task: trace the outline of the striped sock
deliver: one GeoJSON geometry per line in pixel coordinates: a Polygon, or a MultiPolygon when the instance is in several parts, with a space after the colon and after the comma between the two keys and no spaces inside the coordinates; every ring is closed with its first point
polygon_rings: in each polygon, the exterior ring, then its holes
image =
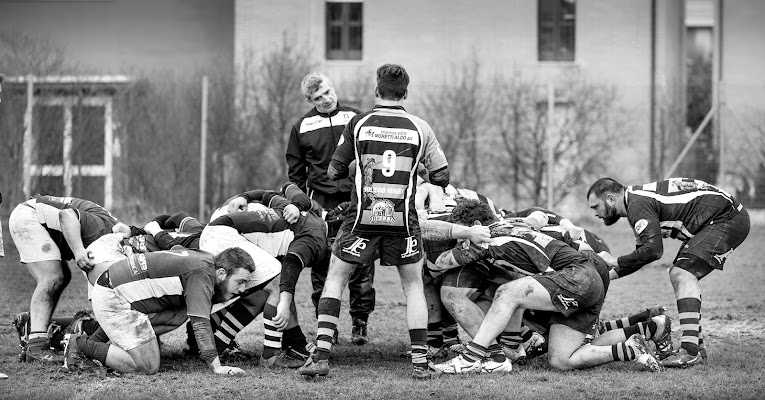
{"type": "Polygon", "coordinates": [[[278,353],[281,349],[281,344],[283,332],[278,331],[272,319],[277,315],[277,308],[267,303],[264,308],[263,315],[264,337],[262,358],[269,358],[278,353]]]}
{"type": "Polygon", "coordinates": [[[681,342],[681,348],[685,349],[689,355],[698,355],[698,350],[701,309],[701,300],[696,298],[682,298],[677,301],[678,313],[678,317],[682,333],[681,342]]]}
{"type": "Polygon", "coordinates": [[[466,349],[462,356],[467,360],[473,362],[480,361],[488,356],[488,349],[471,341],[471,342],[466,345],[466,349]]]}
{"type": "Polygon", "coordinates": [[[318,313],[317,340],[317,348],[315,360],[328,360],[331,349],[333,338],[336,331],[339,320],[340,307],[341,303],[339,299],[322,297],[319,301],[317,309],[318,313]]]}
{"type": "Polygon", "coordinates": [[[282,332],[282,336],[281,347],[284,349],[291,348],[295,351],[303,355],[307,356],[308,354],[306,351],[307,342],[305,337],[299,325],[286,330],[282,332]]]}
{"type": "Polygon", "coordinates": [[[615,361],[630,361],[635,359],[635,350],[631,347],[626,344],[626,342],[623,342],[612,345],[611,347],[613,359],[615,361]]]}
{"type": "Polygon", "coordinates": [[[492,343],[487,349],[488,355],[493,361],[501,363],[505,362],[506,357],[499,343],[492,343]]]}
{"type": "Polygon", "coordinates": [[[429,323],[427,327],[427,344],[432,347],[439,348],[443,345],[444,337],[440,321],[433,323],[429,323]]]}
{"type": "Polygon", "coordinates": [[[39,351],[45,348],[49,347],[48,339],[47,336],[47,332],[30,332],[28,336],[27,351],[31,350],[32,351],[39,351]]]}
{"type": "MultiPolygon", "coordinates": [[[[237,301],[212,314],[210,319],[214,334],[217,349],[219,353],[226,349],[242,329],[255,319],[256,315],[253,315],[251,311],[247,309],[242,302],[237,301]]],[[[190,338],[193,336],[193,331],[189,331],[190,338]]]]}
{"type": "MultiPolygon", "coordinates": [[[[503,331],[498,338],[499,344],[505,345],[512,348],[516,349],[524,342],[523,335],[522,331],[503,331]]],[[[532,332],[529,329],[529,333],[532,332]]],[[[531,335],[529,334],[529,339],[531,335]]]]}
{"type": "Polygon", "coordinates": [[[449,346],[460,343],[459,337],[458,326],[456,321],[452,315],[444,311],[442,314],[441,326],[443,333],[443,337],[444,345],[449,346]]]}
{"type": "Polygon", "coordinates": [[[624,328],[623,330],[626,338],[630,337],[634,334],[638,334],[642,335],[647,339],[651,339],[656,332],[657,328],[656,324],[653,320],[648,322],[640,322],[624,328]]]}
{"type": "Polygon", "coordinates": [[[409,333],[411,345],[411,358],[413,365],[425,368],[427,368],[427,363],[428,329],[410,329],[409,333]]]}

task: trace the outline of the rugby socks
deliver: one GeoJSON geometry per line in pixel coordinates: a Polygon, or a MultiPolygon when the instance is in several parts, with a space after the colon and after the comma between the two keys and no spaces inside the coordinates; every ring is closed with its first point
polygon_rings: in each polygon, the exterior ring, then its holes
{"type": "Polygon", "coordinates": [[[30,332],[28,336],[27,351],[38,352],[45,348],[49,347],[47,332],[30,332]]]}
{"type": "Polygon", "coordinates": [[[299,325],[286,330],[282,332],[282,336],[281,345],[282,349],[290,348],[294,351],[303,355],[307,357],[309,353],[307,347],[308,345],[305,337],[299,325]]]}
{"type": "Polygon", "coordinates": [[[264,340],[262,358],[269,358],[277,354],[281,350],[282,344],[281,346],[283,332],[278,331],[272,319],[277,315],[277,310],[275,306],[266,303],[263,312],[264,340]]]}
{"type": "Polygon", "coordinates": [[[636,355],[636,351],[632,347],[627,345],[626,342],[621,342],[611,346],[612,354],[614,361],[630,361],[635,359],[636,355]]]}
{"type": "MultiPolygon", "coordinates": [[[[523,344],[524,340],[522,335],[522,331],[506,331],[501,333],[497,339],[499,344],[507,346],[514,349],[520,348],[518,347],[523,344]]],[[[529,339],[531,336],[531,332],[529,329],[529,339]]]]}
{"type": "Polygon", "coordinates": [[[341,303],[339,299],[322,297],[319,301],[317,309],[318,313],[317,338],[317,349],[314,360],[328,360],[332,345],[333,338],[336,331],[339,320],[340,307],[341,303]]]}
{"type": "Polygon", "coordinates": [[[468,361],[472,362],[476,362],[482,360],[488,356],[488,349],[482,346],[471,341],[471,342],[466,345],[466,350],[462,354],[463,358],[468,361]]]}
{"type": "Polygon", "coordinates": [[[458,324],[454,319],[448,312],[444,312],[442,315],[441,327],[443,332],[443,345],[448,346],[454,345],[460,343],[459,339],[458,324]]]}
{"type": "MultiPolygon", "coordinates": [[[[88,339],[99,342],[108,343],[110,340],[104,330],[99,326],[93,333],[93,334],[88,336],[88,339]]],[[[193,332],[190,332],[190,334],[193,338],[193,332]]],[[[190,327],[190,324],[187,326],[190,327]]]]}
{"type": "Polygon", "coordinates": [[[678,315],[680,326],[682,332],[681,341],[681,348],[685,349],[689,355],[694,356],[698,354],[701,310],[701,300],[696,298],[683,298],[677,300],[678,315]]]}
{"type": "Polygon", "coordinates": [[[640,322],[630,326],[623,328],[626,339],[637,333],[643,335],[647,340],[652,339],[655,334],[657,330],[657,324],[652,320],[646,322],[640,322]]]}
{"type": "Polygon", "coordinates": [[[439,348],[443,346],[444,338],[443,331],[441,327],[441,322],[429,323],[427,327],[427,345],[435,348],[439,348]]]}
{"type": "Polygon", "coordinates": [[[410,329],[409,333],[411,345],[411,357],[413,365],[416,366],[426,368],[428,367],[427,362],[428,331],[429,329],[410,329]]]}
{"type": "MultiPolygon", "coordinates": [[[[237,301],[218,311],[212,314],[210,319],[214,334],[217,349],[219,353],[228,347],[240,331],[255,319],[257,314],[254,315],[241,301],[237,301]]],[[[186,329],[189,331],[189,343],[191,348],[191,339],[194,335],[190,325],[186,329]]]]}
{"type": "Polygon", "coordinates": [[[90,339],[82,334],[81,336],[77,337],[76,340],[77,347],[89,358],[99,361],[102,365],[106,365],[106,359],[108,352],[109,344],[105,342],[100,342],[90,339]]]}
{"type": "Polygon", "coordinates": [[[604,331],[607,331],[624,328],[637,324],[639,322],[643,322],[647,320],[650,314],[648,309],[643,312],[626,317],[618,319],[603,322],[604,331]]]}
{"type": "Polygon", "coordinates": [[[489,354],[488,355],[492,360],[499,363],[503,363],[506,359],[506,357],[499,343],[495,342],[488,347],[487,350],[489,354]]]}

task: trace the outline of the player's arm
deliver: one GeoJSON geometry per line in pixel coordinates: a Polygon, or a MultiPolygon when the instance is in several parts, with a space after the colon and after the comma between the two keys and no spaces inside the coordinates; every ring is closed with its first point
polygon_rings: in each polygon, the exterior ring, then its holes
{"type": "Polygon", "coordinates": [[[300,147],[298,128],[296,123],[292,128],[289,136],[286,153],[286,159],[288,166],[288,177],[289,181],[295,183],[303,192],[307,191],[307,171],[308,165],[305,156],[300,147]]]}
{"type": "Polygon", "coordinates": [[[424,240],[466,239],[473,243],[481,244],[490,242],[491,237],[490,230],[488,227],[480,225],[466,226],[439,220],[428,219],[420,221],[421,235],[424,240]]]}
{"type": "Polygon", "coordinates": [[[327,171],[328,177],[332,180],[338,180],[349,176],[349,164],[355,159],[354,148],[353,128],[355,125],[355,117],[345,127],[339,143],[332,157],[327,171]]]}
{"type": "Polygon", "coordinates": [[[440,254],[436,260],[435,265],[439,271],[443,271],[465,265],[485,258],[488,254],[488,249],[466,241],[454,248],[440,254]]]}
{"type": "Polygon", "coordinates": [[[245,374],[240,368],[221,365],[218,353],[215,345],[211,323],[209,319],[196,316],[189,316],[195,338],[199,348],[199,357],[217,374],[234,375],[245,374]]]}
{"type": "MultiPolygon", "coordinates": [[[[157,221],[151,221],[144,226],[143,231],[152,236],[157,246],[162,250],[169,250],[176,246],[183,246],[180,241],[179,241],[167,232],[161,228],[157,221]]],[[[131,227],[131,230],[135,227],[131,227]]]]}
{"type": "Polygon", "coordinates": [[[437,139],[431,128],[427,123],[423,121],[422,132],[423,130],[423,140],[424,146],[423,157],[421,161],[425,167],[429,172],[429,179],[431,184],[445,188],[449,185],[450,176],[448,167],[448,163],[437,139]]]}
{"type": "Polygon", "coordinates": [[[65,208],[60,211],[58,215],[61,231],[74,256],[75,261],[79,268],[86,272],[90,271],[95,265],[90,259],[88,253],[82,241],[81,232],[81,226],[79,218],[78,211],[70,208],[65,208]]]}

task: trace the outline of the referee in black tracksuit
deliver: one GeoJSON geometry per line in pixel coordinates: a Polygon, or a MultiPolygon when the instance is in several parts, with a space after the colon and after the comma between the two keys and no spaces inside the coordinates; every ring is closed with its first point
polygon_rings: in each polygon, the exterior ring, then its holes
{"type": "MultiPolygon", "coordinates": [[[[307,100],[314,108],[296,121],[291,130],[286,153],[289,180],[294,183],[327,210],[333,209],[339,205],[350,200],[351,182],[349,178],[335,181],[328,179],[327,169],[347,122],[360,111],[354,108],[339,105],[332,82],[324,74],[312,73],[305,77],[301,83],[301,89],[307,100]]],[[[373,287],[374,264],[355,269],[349,281],[350,303],[350,314],[353,320],[352,343],[359,345],[367,344],[367,323],[369,315],[374,309],[375,299],[375,291],[373,287]]],[[[318,303],[327,275],[329,256],[323,262],[312,267],[311,278],[313,289],[312,299],[315,307],[318,303]]]]}

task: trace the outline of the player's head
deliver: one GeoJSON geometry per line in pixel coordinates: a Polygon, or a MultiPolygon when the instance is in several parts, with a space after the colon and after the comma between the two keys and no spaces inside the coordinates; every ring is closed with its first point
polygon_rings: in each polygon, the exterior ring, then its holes
{"type": "Polygon", "coordinates": [[[498,218],[489,205],[478,200],[466,199],[459,202],[451,212],[450,221],[459,224],[469,226],[474,225],[476,221],[481,223],[481,225],[489,225],[498,220],[498,218]]]}
{"type": "Polygon", "coordinates": [[[333,85],[327,76],[317,72],[313,72],[305,76],[301,83],[301,89],[308,102],[312,104],[320,113],[328,113],[334,111],[337,107],[337,96],[333,85]]]}
{"type": "Polygon", "coordinates": [[[617,208],[618,206],[617,202],[623,198],[625,188],[622,184],[611,178],[600,178],[590,187],[587,193],[588,206],[596,212],[596,216],[602,219],[605,225],[610,226],[617,222],[621,216],[618,212],[617,208]]]}
{"type": "Polygon", "coordinates": [[[375,92],[376,96],[384,100],[388,100],[397,101],[405,99],[407,96],[408,85],[410,80],[408,74],[403,66],[395,64],[384,64],[377,69],[376,80],[377,86],[375,92]]]}
{"type": "Polygon", "coordinates": [[[213,295],[213,302],[218,303],[226,301],[230,299],[235,295],[242,293],[245,289],[250,277],[250,273],[255,270],[255,265],[251,256],[243,249],[237,247],[233,247],[224,250],[214,257],[216,276],[216,282],[213,295]]]}

